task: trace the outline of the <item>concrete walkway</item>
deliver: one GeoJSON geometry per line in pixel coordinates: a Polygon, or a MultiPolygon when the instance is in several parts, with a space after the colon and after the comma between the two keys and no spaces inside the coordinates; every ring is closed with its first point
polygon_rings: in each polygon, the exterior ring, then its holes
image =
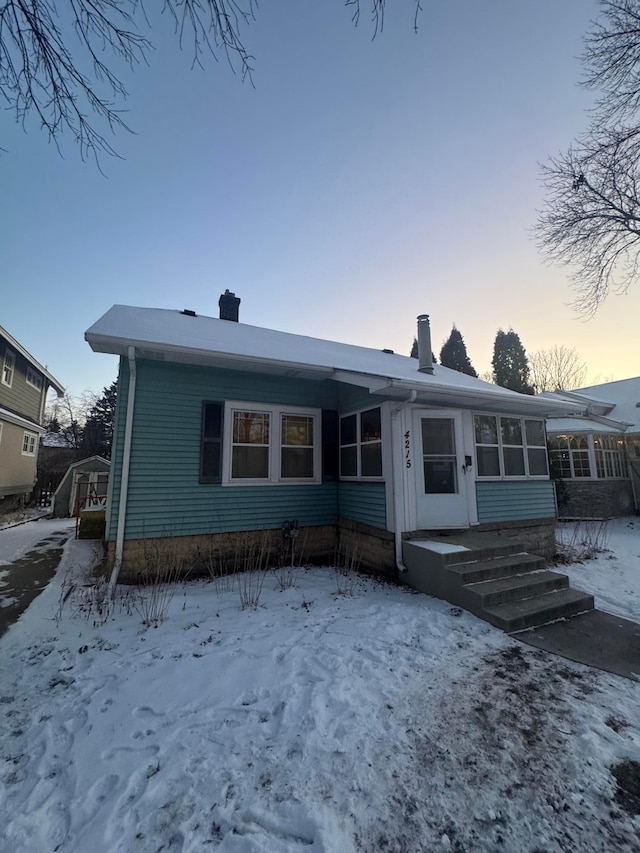
{"type": "Polygon", "coordinates": [[[640,625],[620,617],[597,610],[593,610],[567,619],[509,635],[527,644],[575,661],[636,681],[640,680],[640,625]]]}
{"type": "Polygon", "coordinates": [[[67,519],[31,521],[22,524],[0,529],[0,637],[10,627],[44,589],[55,573],[63,553],[64,543],[74,534],[74,522],[67,519]]]}

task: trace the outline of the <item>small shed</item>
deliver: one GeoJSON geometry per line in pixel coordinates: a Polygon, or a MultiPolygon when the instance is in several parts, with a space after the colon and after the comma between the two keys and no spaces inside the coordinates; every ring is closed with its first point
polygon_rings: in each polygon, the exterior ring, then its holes
{"type": "Polygon", "coordinates": [[[102,457],[98,456],[93,456],[74,463],[70,465],[54,494],[52,504],[52,517],[75,517],[81,509],[90,507],[97,508],[106,506],[107,489],[110,467],[110,462],[102,457]]]}

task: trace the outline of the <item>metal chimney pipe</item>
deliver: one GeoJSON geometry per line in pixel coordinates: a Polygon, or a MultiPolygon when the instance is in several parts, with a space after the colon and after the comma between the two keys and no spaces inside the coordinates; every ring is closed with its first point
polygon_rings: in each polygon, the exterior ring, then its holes
{"type": "Polygon", "coordinates": [[[425,373],[434,374],[429,317],[426,313],[417,317],[418,365],[418,370],[425,373]]]}

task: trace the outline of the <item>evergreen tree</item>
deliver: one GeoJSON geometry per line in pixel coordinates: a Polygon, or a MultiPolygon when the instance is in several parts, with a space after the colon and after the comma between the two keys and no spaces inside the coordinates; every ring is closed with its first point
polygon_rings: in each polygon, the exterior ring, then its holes
{"type": "Polygon", "coordinates": [[[81,450],[83,456],[89,456],[98,455],[110,460],[111,455],[117,387],[117,380],[108,387],[104,387],[102,396],[98,398],[88,414],[82,436],[81,450]]]}
{"type": "Polygon", "coordinates": [[[530,370],[526,352],[517,333],[511,328],[506,333],[500,328],[497,333],[494,344],[494,352],[492,362],[494,380],[496,384],[517,392],[533,395],[534,390],[530,383],[530,370]]]}
{"type": "Polygon", "coordinates": [[[444,366],[465,374],[475,377],[478,376],[469,359],[463,337],[454,324],[448,340],[443,345],[440,352],[440,363],[444,366]]]}
{"type": "MultiPolygon", "coordinates": [[[[410,357],[418,359],[418,342],[416,337],[414,337],[412,346],[410,354],[410,357]]],[[[432,351],[432,360],[435,365],[438,361],[432,351]]]]}

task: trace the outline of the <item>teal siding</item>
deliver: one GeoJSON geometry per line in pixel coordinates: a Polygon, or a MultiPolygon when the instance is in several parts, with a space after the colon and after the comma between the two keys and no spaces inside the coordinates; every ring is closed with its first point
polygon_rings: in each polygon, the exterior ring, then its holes
{"type": "MultiPolygon", "coordinates": [[[[136,395],[125,538],[276,528],[287,520],[297,519],[301,526],[334,524],[337,516],[337,484],[333,482],[312,485],[226,486],[199,483],[202,401],[231,399],[337,409],[337,383],[326,381],[310,381],[150,361],[138,361],[136,395]]],[[[119,401],[114,440],[112,490],[107,538],[115,540],[121,477],[128,384],[128,362],[122,358],[118,391],[119,401]]]]}
{"type": "Polygon", "coordinates": [[[479,523],[533,519],[554,517],[556,512],[554,484],[550,481],[533,481],[501,482],[476,482],[476,489],[479,523]]]}
{"type": "Polygon", "coordinates": [[[342,517],[366,524],[377,528],[386,529],[386,498],[385,483],[347,482],[341,482],[338,486],[338,515],[342,517]]]}

